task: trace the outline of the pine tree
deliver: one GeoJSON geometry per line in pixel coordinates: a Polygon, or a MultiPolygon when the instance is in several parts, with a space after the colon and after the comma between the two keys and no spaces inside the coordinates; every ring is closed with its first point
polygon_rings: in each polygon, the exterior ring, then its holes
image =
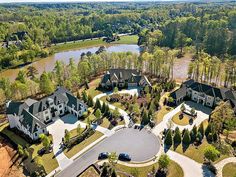
{"type": "Polygon", "coordinates": [[[194,129],[192,129],[190,134],[191,136],[191,140],[194,142],[196,139],[197,132],[197,128],[195,124],[193,128],[194,129]]]}
{"type": "Polygon", "coordinates": [[[143,125],[147,125],[149,122],[150,121],[146,110],[143,111],[142,119],[142,123],[143,125]]]}
{"type": "Polygon", "coordinates": [[[173,141],[172,136],[172,131],[170,128],[167,132],[164,142],[166,145],[171,146],[172,146],[172,139],[173,141]]]}
{"type": "Polygon", "coordinates": [[[198,132],[200,132],[202,136],[203,139],[205,132],[205,131],[203,123],[201,123],[199,129],[198,127],[198,132]]]}
{"type": "Polygon", "coordinates": [[[82,93],[82,98],[85,103],[87,103],[88,99],[88,97],[86,92],[85,89],[82,93]]]}
{"type": "Polygon", "coordinates": [[[182,139],[180,131],[178,127],[176,127],[174,136],[173,140],[174,138],[174,144],[180,144],[181,143],[181,139],[182,139]]]}
{"type": "Polygon", "coordinates": [[[88,95],[88,99],[87,103],[89,107],[93,107],[93,100],[91,95],[88,95]]]}
{"type": "Polygon", "coordinates": [[[77,91],[77,98],[80,99],[81,99],[81,96],[79,91],[77,91]]]}
{"type": "Polygon", "coordinates": [[[185,145],[189,145],[191,142],[191,138],[189,132],[188,128],[187,130],[186,128],[183,138],[183,140],[182,140],[185,145]]]}
{"type": "Polygon", "coordinates": [[[202,142],[203,137],[199,131],[196,136],[196,141],[200,143],[202,142]]]}
{"type": "Polygon", "coordinates": [[[101,104],[98,98],[95,103],[95,109],[100,109],[101,111],[101,104]]]}
{"type": "Polygon", "coordinates": [[[106,104],[107,103],[103,102],[101,110],[101,111],[104,115],[106,111],[106,104]]]}

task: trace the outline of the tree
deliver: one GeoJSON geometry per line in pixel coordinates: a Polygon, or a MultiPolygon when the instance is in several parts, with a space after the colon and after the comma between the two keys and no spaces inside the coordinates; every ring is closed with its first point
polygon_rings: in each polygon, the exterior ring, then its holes
{"type": "Polygon", "coordinates": [[[16,80],[24,84],[26,83],[26,74],[25,70],[20,70],[18,73],[17,78],[16,76],[16,80]]]}
{"type": "Polygon", "coordinates": [[[147,125],[149,122],[150,121],[146,110],[143,111],[142,119],[142,123],[143,125],[147,125]]]}
{"type": "Polygon", "coordinates": [[[196,136],[196,141],[200,143],[202,142],[203,137],[201,133],[202,132],[198,132],[196,136]]]}
{"type": "Polygon", "coordinates": [[[118,158],[118,157],[116,153],[117,152],[111,152],[108,157],[108,162],[113,165],[117,162],[118,158]]]}
{"type": "Polygon", "coordinates": [[[97,119],[100,119],[102,115],[101,111],[99,110],[101,109],[96,109],[95,114],[94,114],[97,119]]]}
{"type": "Polygon", "coordinates": [[[71,135],[69,131],[66,129],[65,132],[64,140],[65,138],[65,143],[69,143],[71,135]]]}
{"type": "Polygon", "coordinates": [[[173,141],[174,139],[174,144],[177,145],[181,143],[181,139],[182,139],[180,131],[178,127],[176,127],[174,136],[173,141]]]}
{"type": "Polygon", "coordinates": [[[22,156],[24,155],[24,150],[22,146],[18,144],[18,147],[17,147],[19,155],[22,156]]]}
{"type": "Polygon", "coordinates": [[[26,72],[27,78],[28,76],[31,80],[35,79],[36,75],[38,74],[38,70],[33,66],[29,66],[27,69],[27,74],[26,72]]]}
{"type": "Polygon", "coordinates": [[[198,128],[198,132],[200,132],[202,136],[202,139],[204,137],[205,133],[204,125],[203,122],[199,125],[201,126],[198,128]]]}
{"type": "Polygon", "coordinates": [[[188,145],[191,143],[191,138],[189,132],[189,131],[187,128],[184,133],[183,140],[182,139],[183,144],[188,145]]]}
{"type": "Polygon", "coordinates": [[[89,102],[88,101],[88,96],[85,90],[83,90],[82,93],[82,98],[85,103],[89,102]]]}
{"type": "Polygon", "coordinates": [[[190,134],[191,136],[191,140],[194,142],[196,140],[197,132],[197,128],[195,124],[193,128],[194,129],[192,129],[190,134]]]}
{"type": "Polygon", "coordinates": [[[103,102],[101,111],[104,115],[106,111],[106,104],[107,103],[103,102]]]}
{"type": "Polygon", "coordinates": [[[50,146],[50,141],[49,137],[44,134],[40,134],[39,136],[42,143],[45,149],[48,150],[50,146]]]}
{"type": "Polygon", "coordinates": [[[172,140],[173,142],[172,135],[172,131],[170,128],[167,132],[164,142],[167,146],[172,146],[172,140]]]}
{"type": "Polygon", "coordinates": [[[212,162],[213,162],[217,159],[220,154],[220,153],[214,146],[210,145],[204,149],[204,154],[205,158],[212,162]]]}
{"type": "Polygon", "coordinates": [[[89,107],[93,107],[93,100],[91,95],[88,95],[88,98],[87,103],[89,107]]]}
{"type": "Polygon", "coordinates": [[[97,97],[95,104],[95,109],[100,109],[101,111],[101,106],[102,108],[101,103],[97,97]]]}
{"type": "Polygon", "coordinates": [[[169,167],[170,161],[170,157],[169,159],[168,155],[164,154],[162,154],[159,159],[158,162],[160,170],[161,169],[167,169],[168,165],[169,167]]]}
{"type": "Polygon", "coordinates": [[[43,93],[47,94],[47,95],[52,93],[54,90],[54,86],[52,82],[49,78],[47,73],[45,72],[44,71],[40,77],[40,89],[43,93]]]}
{"type": "Polygon", "coordinates": [[[114,93],[118,93],[119,89],[118,91],[118,87],[114,87],[113,91],[114,93]]]}
{"type": "Polygon", "coordinates": [[[43,164],[42,157],[38,156],[37,155],[34,159],[34,161],[36,165],[38,168],[43,166],[43,164]]]}
{"type": "Polygon", "coordinates": [[[183,113],[186,109],[185,105],[183,104],[182,103],[180,108],[183,113]]]}
{"type": "Polygon", "coordinates": [[[113,113],[114,118],[118,119],[116,118],[120,117],[120,113],[118,109],[119,108],[115,108],[115,111],[114,109],[113,113]]]}
{"type": "Polygon", "coordinates": [[[82,133],[82,129],[80,124],[78,124],[77,128],[77,132],[78,138],[82,133]]]}
{"type": "Polygon", "coordinates": [[[111,176],[112,177],[117,177],[117,175],[115,169],[112,169],[111,176]]]}

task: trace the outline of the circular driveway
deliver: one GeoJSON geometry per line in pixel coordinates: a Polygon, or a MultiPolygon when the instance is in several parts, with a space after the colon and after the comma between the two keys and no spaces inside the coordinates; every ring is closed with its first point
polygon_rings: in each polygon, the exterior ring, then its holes
{"type": "Polygon", "coordinates": [[[122,152],[127,153],[131,156],[133,162],[134,161],[144,161],[148,160],[156,155],[160,149],[160,143],[157,137],[153,134],[144,129],[142,130],[141,131],[133,128],[126,128],[117,132],[113,135],[109,137],[97,145],[96,149],[100,151],[101,152],[116,152],[117,154],[122,153],[122,152]]]}
{"type": "Polygon", "coordinates": [[[104,152],[116,152],[118,156],[118,154],[122,152],[127,153],[131,156],[131,161],[139,162],[149,160],[157,154],[160,149],[160,143],[158,138],[153,134],[145,130],[139,130],[131,128],[126,128],[116,132],[116,133],[102,141],[80,156],[74,160],[75,161],[57,175],[57,177],[63,177],[67,176],[74,177],[78,176],[80,173],[90,165],[97,161],[99,153],[104,152]]]}

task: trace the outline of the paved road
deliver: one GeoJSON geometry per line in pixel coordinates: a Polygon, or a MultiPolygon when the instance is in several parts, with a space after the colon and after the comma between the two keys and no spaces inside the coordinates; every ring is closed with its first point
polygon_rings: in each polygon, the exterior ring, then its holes
{"type": "Polygon", "coordinates": [[[71,164],[56,176],[61,177],[74,177],[78,175],[85,169],[90,165],[96,161],[99,153],[104,152],[117,152],[117,154],[122,153],[120,152],[125,152],[131,155],[132,161],[144,161],[148,160],[153,157],[158,153],[160,149],[160,145],[159,141],[157,137],[151,133],[145,130],[140,131],[132,128],[126,128],[117,132],[113,135],[96,145],[88,151],[78,158],[71,164]]]}

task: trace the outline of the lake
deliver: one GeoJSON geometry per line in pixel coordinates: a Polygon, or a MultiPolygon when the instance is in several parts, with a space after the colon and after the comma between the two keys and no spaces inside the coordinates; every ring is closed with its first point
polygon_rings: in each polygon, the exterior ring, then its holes
{"type": "MultiPolygon", "coordinates": [[[[78,49],[70,50],[56,53],[53,55],[39,60],[34,62],[31,64],[30,65],[32,65],[38,70],[39,74],[43,73],[43,71],[52,71],[56,62],[57,61],[61,61],[67,64],[69,63],[69,59],[72,58],[74,59],[77,64],[80,59],[80,57],[82,53],[86,53],[89,51],[93,53],[95,53],[99,48],[99,46],[95,47],[83,48],[78,49]]],[[[139,53],[141,49],[140,48],[138,45],[133,45],[121,44],[119,45],[111,45],[106,47],[106,51],[109,52],[128,52],[139,53]]],[[[12,81],[16,78],[19,71],[21,69],[27,68],[29,65],[19,68],[13,69],[9,69],[0,73],[0,77],[6,77],[10,79],[12,81]]]]}

